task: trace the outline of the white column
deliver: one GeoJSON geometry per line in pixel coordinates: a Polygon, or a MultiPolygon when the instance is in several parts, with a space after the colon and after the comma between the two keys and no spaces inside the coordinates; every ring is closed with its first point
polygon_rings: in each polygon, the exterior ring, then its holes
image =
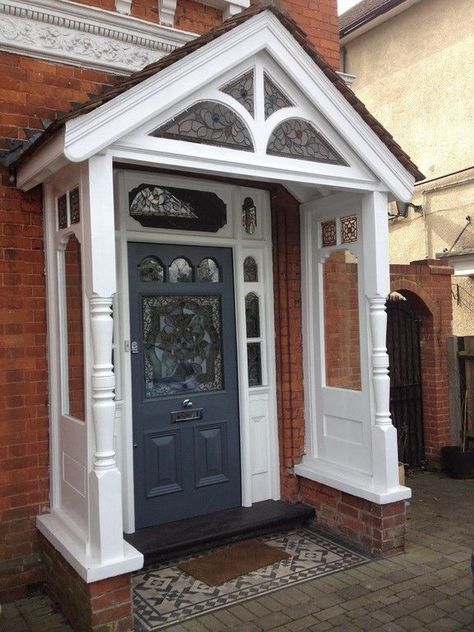
{"type": "Polygon", "coordinates": [[[85,283],[89,301],[92,350],[90,387],[93,430],[93,454],[92,467],[89,476],[90,546],[91,555],[101,564],[107,564],[124,557],[122,513],[121,475],[116,466],[114,443],[115,403],[114,399],[115,379],[112,363],[113,325],[112,314],[112,302],[116,289],[115,234],[112,159],[106,155],[99,155],[89,159],[87,176],[88,189],[82,197],[85,201],[84,224],[86,256],[86,274],[85,283]]]}
{"type": "Polygon", "coordinates": [[[390,290],[388,224],[388,202],[386,194],[375,192],[363,196],[362,207],[364,270],[364,292],[368,305],[369,336],[370,346],[369,351],[373,399],[371,404],[372,414],[372,436],[374,485],[382,494],[399,486],[398,477],[398,455],[396,430],[392,424],[389,410],[390,382],[388,370],[388,356],[386,346],[386,325],[387,321],[385,302],[390,290]]]}

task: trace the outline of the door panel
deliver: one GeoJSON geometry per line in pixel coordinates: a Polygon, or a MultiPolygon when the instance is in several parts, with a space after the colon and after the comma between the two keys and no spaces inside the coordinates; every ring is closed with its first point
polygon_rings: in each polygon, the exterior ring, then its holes
{"type": "Polygon", "coordinates": [[[232,249],[133,243],[129,245],[130,305],[131,310],[133,411],[136,524],[138,528],[186,518],[241,505],[238,392],[232,256],[232,249]]]}

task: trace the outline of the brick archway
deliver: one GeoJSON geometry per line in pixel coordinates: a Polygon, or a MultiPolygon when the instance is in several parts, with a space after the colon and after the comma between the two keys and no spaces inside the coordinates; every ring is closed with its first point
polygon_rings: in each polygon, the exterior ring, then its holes
{"type": "Polygon", "coordinates": [[[441,462],[440,449],[452,442],[452,435],[449,406],[448,377],[448,361],[447,350],[448,338],[452,331],[451,276],[453,272],[447,265],[436,260],[413,261],[410,265],[394,265],[390,266],[391,280],[391,290],[399,292],[409,301],[410,306],[421,320],[420,337],[423,403],[423,419],[425,451],[430,467],[439,468],[441,462]]]}

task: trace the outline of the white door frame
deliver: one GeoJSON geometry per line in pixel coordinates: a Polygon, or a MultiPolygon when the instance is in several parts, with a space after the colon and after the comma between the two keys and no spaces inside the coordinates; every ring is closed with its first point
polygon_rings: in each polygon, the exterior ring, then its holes
{"type": "Polygon", "coordinates": [[[161,175],[155,172],[117,169],[115,173],[116,239],[118,291],[114,308],[115,337],[114,360],[116,379],[116,420],[115,439],[118,465],[122,475],[124,532],[131,533],[135,531],[133,447],[133,418],[130,355],[130,329],[128,273],[128,242],[175,244],[232,248],[233,253],[240,424],[242,506],[251,506],[254,502],[280,498],[280,479],[276,391],[272,243],[269,193],[264,190],[181,176],[161,175]],[[128,192],[141,183],[184,187],[216,192],[226,203],[228,211],[228,224],[215,234],[196,232],[146,228],[130,217],[128,211],[128,192]],[[255,292],[260,298],[260,313],[262,360],[262,386],[249,388],[247,376],[247,347],[244,297],[249,292],[255,292]],[[247,235],[242,225],[242,203],[246,196],[252,197],[257,207],[258,219],[255,234],[247,235]],[[243,282],[243,262],[248,255],[257,261],[259,275],[257,283],[243,282]]]}

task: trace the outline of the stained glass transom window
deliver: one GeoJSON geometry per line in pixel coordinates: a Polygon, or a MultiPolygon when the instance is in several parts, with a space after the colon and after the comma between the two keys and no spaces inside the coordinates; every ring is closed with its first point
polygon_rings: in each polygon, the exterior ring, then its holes
{"type": "Polygon", "coordinates": [[[333,148],[323,139],[309,122],[302,119],[293,118],[284,121],[274,129],[270,136],[267,148],[268,154],[318,162],[323,162],[342,165],[346,164],[333,148]]]}
{"type": "Polygon", "coordinates": [[[330,220],[321,223],[322,247],[334,246],[337,242],[336,224],[336,220],[330,220]]]}
{"type": "Polygon", "coordinates": [[[58,227],[59,229],[63,229],[67,227],[68,223],[67,212],[67,198],[66,194],[60,196],[57,200],[57,205],[58,227]]]}
{"type": "Polygon", "coordinates": [[[219,268],[215,260],[211,258],[204,258],[200,263],[197,268],[197,281],[199,282],[218,283],[220,280],[220,273],[219,268]]]}
{"type": "Polygon", "coordinates": [[[164,268],[160,261],[157,258],[149,256],[144,258],[138,267],[140,281],[145,282],[164,282],[164,268]]]}
{"type": "Polygon", "coordinates": [[[76,188],[69,192],[69,200],[70,212],[71,224],[79,223],[80,219],[80,205],[79,188],[76,188]]]}
{"type": "Polygon", "coordinates": [[[254,258],[249,256],[245,258],[243,266],[244,274],[244,282],[258,282],[258,267],[257,263],[254,258]]]}
{"type": "Polygon", "coordinates": [[[144,226],[151,227],[216,232],[226,224],[226,203],[214,192],[159,186],[143,183],[129,192],[129,208],[130,216],[144,226]]]}
{"type": "Polygon", "coordinates": [[[221,342],[221,313],[220,296],[180,296],[147,296],[142,298],[142,306],[144,341],[144,350],[145,398],[151,398],[173,394],[220,390],[224,387],[223,378],[221,342]]]}
{"type": "Polygon", "coordinates": [[[189,263],[184,257],[179,257],[174,259],[169,268],[169,281],[173,283],[188,282],[192,282],[193,278],[192,272],[192,268],[189,263]]]}
{"type": "Polygon", "coordinates": [[[254,114],[254,74],[252,70],[237,79],[229,83],[222,88],[222,92],[232,97],[236,100],[253,116],[254,114]]]}
{"type": "Polygon", "coordinates": [[[286,107],[292,106],[293,104],[289,99],[275,84],[265,73],[264,78],[264,105],[265,119],[275,112],[286,107]]]}
{"type": "Polygon", "coordinates": [[[259,302],[259,297],[255,293],[251,292],[246,295],[245,300],[246,324],[246,332],[247,338],[256,338],[260,337],[260,325],[259,302]]]}
{"type": "Polygon", "coordinates": [[[182,140],[199,143],[215,145],[248,151],[253,151],[253,145],[248,129],[240,117],[231,109],[225,105],[210,101],[200,101],[184,111],[169,122],[152,132],[151,136],[182,140]]]}
{"type": "Polygon", "coordinates": [[[357,216],[350,216],[341,218],[341,243],[349,243],[356,242],[358,237],[357,222],[357,216]]]}
{"type": "Polygon", "coordinates": [[[249,387],[253,387],[262,385],[261,351],[261,346],[259,342],[247,343],[247,353],[248,375],[248,383],[249,387]]]}

